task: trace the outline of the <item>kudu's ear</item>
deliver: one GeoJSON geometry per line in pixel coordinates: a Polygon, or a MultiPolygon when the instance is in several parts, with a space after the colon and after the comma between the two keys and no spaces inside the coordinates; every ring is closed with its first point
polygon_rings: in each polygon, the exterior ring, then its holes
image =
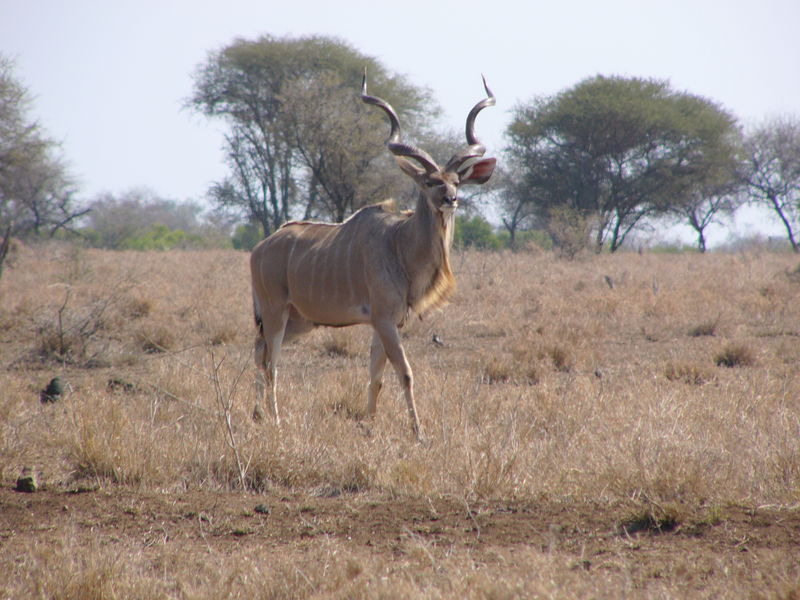
{"type": "Polygon", "coordinates": [[[486,158],[471,163],[458,171],[459,179],[461,185],[468,184],[482,184],[487,182],[492,175],[496,164],[496,158],[486,158]]]}
{"type": "Polygon", "coordinates": [[[414,162],[401,156],[393,156],[396,162],[402,171],[414,180],[415,182],[420,183],[424,180],[426,173],[425,169],[414,162]]]}

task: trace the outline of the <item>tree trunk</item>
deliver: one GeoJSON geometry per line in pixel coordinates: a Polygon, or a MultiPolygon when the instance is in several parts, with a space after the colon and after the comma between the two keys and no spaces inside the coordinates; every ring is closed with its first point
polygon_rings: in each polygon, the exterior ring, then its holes
{"type": "Polygon", "coordinates": [[[791,223],[790,223],[776,197],[770,197],[774,209],[783,223],[786,230],[788,238],[792,248],[795,253],[800,253],[800,247],[795,238],[791,223]]]}
{"type": "Polygon", "coordinates": [[[9,224],[4,232],[2,242],[0,242],[0,278],[2,277],[4,262],[7,256],[10,246],[11,237],[12,229],[13,224],[9,224]]]}
{"type": "Polygon", "coordinates": [[[698,249],[701,253],[705,253],[707,249],[706,242],[703,229],[701,228],[697,229],[698,235],[698,249]]]}

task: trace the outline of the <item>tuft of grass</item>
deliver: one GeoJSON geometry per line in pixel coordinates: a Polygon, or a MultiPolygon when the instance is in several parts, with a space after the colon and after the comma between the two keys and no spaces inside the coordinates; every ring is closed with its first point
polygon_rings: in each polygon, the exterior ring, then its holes
{"type": "Polygon", "coordinates": [[[665,370],[665,375],[668,380],[673,381],[681,381],[688,384],[697,385],[701,385],[710,381],[713,379],[713,374],[705,367],[696,363],[682,362],[669,362],[665,370]]]}
{"type": "Polygon", "coordinates": [[[481,382],[490,385],[510,382],[514,371],[514,366],[509,359],[501,357],[493,357],[489,362],[484,365],[481,380],[481,382]]]}
{"type": "Polygon", "coordinates": [[[430,465],[426,462],[417,458],[406,458],[395,461],[388,470],[384,484],[386,486],[395,493],[413,495],[426,495],[430,493],[432,489],[432,479],[433,473],[430,465]]]}
{"type": "Polygon", "coordinates": [[[220,325],[211,331],[209,335],[208,342],[213,346],[217,346],[229,344],[235,340],[237,333],[234,329],[225,327],[220,325]]]}
{"type": "Polygon", "coordinates": [[[791,269],[787,269],[785,272],[788,280],[794,283],[800,283],[800,263],[799,263],[791,269]]]}
{"type": "Polygon", "coordinates": [[[719,323],[719,317],[713,321],[705,321],[689,329],[688,334],[690,337],[694,337],[715,336],[716,334],[719,323]]]}
{"type": "Polygon", "coordinates": [[[138,298],[130,298],[124,303],[123,310],[127,317],[134,319],[138,319],[146,317],[151,314],[153,306],[150,300],[138,298]]]}
{"type": "Polygon", "coordinates": [[[360,370],[352,369],[338,369],[325,375],[320,386],[320,396],[321,400],[318,404],[319,408],[324,410],[324,414],[340,415],[347,419],[359,421],[365,417],[366,413],[365,385],[363,379],[363,374],[360,370]]]}
{"type": "Polygon", "coordinates": [[[574,368],[574,360],[570,352],[560,345],[556,345],[547,350],[547,354],[549,357],[555,370],[561,372],[568,373],[574,368]]]}
{"type": "Polygon", "coordinates": [[[336,329],[331,331],[327,337],[323,342],[323,347],[325,351],[329,356],[334,357],[352,358],[358,354],[358,350],[357,345],[351,333],[340,329],[336,329]]]}
{"type": "Polygon", "coordinates": [[[158,323],[139,328],[133,337],[138,347],[144,352],[148,354],[155,354],[165,352],[174,349],[176,342],[175,331],[163,324],[158,323]]]}
{"type": "Polygon", "coordinates": [[[376,478],[377,471],[363,460],[359,458],[354,458],[343,464],[340,471],[336,482],[344,492],[353,493],[364,492],[374,487],[376,478]]]}
{"type": "Polygon", "coordinates": [[[491,441],[487,440],[476,455],[471,458],[466,474],[467,480],[466,482],[471,494],[481,498],[496,498],[502,496],[514,496],[518,485],[518,454],[510,453],[504,448],[497,446],[491,441]]]}
{"type": "Polygon", "coordinates": [[[730,368],[751,366],[755,364],[755,355],[751,348],[741,343],[731,343],[727,345],[714,356],[714,361],[717,366],[722,366],[730,368]]]}
{"type": "Polygon", "coordinates": [[[654,503],[646,505],[623,520],[620,524],[620,533],[624,535],[630,535],[645,532],[643,533],[659,534],[674,531],[680,524],[682,520],[680,512],[676,507],[669,505],[659,505],[654,503]]]}
{"type": "Polygon", "coordinates": [[[528,364],[525,370],[525,378],[527,383],[531,385],[537,385],[540,381],[540,375],[538,367],[534,364],[528,364]]]}

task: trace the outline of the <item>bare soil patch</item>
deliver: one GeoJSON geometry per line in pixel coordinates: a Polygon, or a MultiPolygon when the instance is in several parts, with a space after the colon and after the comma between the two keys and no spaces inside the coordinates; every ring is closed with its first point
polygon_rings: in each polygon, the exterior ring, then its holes
{"type": "Polygon", "coordinates": [[[726,575],[730,565],[739,565],[739,581],[756,587],[763,576],[762,563],[781,555],[795,564],[800,550],[800,510],[796,507],[748,507],[735,505],[686,509],[678,523],[664,529],[637,526],[639,513],[626,503],[588,503],[568,499],[506,502],[474,502],[443,498],[391,498],[368,494],[351,494],[328,498],[299,494],[252,494],[212,492],[160,493],[113,488],[103,489],[45,490],[30,494],[0,489],[0,548],[4,556],[23,555],[27,549],[70,538],[73,548],[91,548],[108,556],[131,551],[157,570],[166,547],[185,555],[225,562],[241,556],[315,555],[323,545],[354,556],[371,555],[386,563],[413,570],[420,567],[406,562],[415,549],[423,548],[432,564],[451,556],[467,556],[477,568],[502,576],[511,567],[524,570],[531,554],[557,557],[563,569],[578,573],[624,573],[643,592],[649,583],[681,577],[670,584],[688,592],[704,595],[714,578],[726,575]]]}

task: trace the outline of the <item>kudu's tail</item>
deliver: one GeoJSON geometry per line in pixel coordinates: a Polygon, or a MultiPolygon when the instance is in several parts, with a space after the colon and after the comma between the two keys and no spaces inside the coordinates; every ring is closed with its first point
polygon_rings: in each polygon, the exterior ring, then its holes
{"type": "Polygon", "coordinates": [[[255,324],[258,329],[259,335],[263,337],[263,324],[260,307],[258,301],[257,296],[253,290],[253,308],[254,318],[255,324]]]}

